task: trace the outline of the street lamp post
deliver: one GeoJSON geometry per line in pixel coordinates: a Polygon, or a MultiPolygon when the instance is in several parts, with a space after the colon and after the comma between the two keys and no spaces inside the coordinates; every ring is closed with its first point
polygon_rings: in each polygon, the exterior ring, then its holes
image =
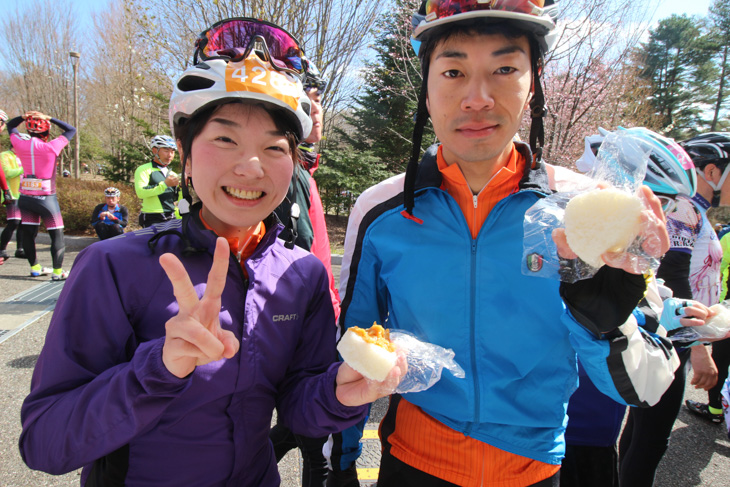
{"type": "Polygon", "coordinates": [[[79,161],[80,143],[80,137],[78,113],[78,69],[80,58],[80,54],[74,51],[70,51],[69,54],[71,62],[73,68],[74,82],[73,90],[74,94],[74,125],[76,129],[74,157],[75,165],[75,177],[80,179],[80,165],[79,161]]]}

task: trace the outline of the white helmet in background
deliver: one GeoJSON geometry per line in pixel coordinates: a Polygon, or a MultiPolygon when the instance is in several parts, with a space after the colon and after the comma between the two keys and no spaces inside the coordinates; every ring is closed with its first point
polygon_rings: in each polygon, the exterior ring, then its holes
{"type": "Polygon", "coordinates": [[[163,135],[155,135],[150,141],[150,148],[166,148],[174,150],[178,150],[175,141],[171,136],[163,135]]]}

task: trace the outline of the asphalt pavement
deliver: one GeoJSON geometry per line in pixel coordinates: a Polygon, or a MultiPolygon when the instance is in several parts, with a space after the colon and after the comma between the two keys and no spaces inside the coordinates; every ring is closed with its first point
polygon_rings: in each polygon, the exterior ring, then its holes
{"type": "MultiPolygon", "coordinates": [[[[20,406],[29,389],[32,371],[44,341],[51,315],[46,302],[51,298],[37,297],[37,291],[57,293],[55,286],[62,287],[63,283],[51,283],[48,277],[30,277],[28,261],[12,258],[0,267],[0,411],[5,411],[0,417],[0,487],[56,486],[79,485],[80,470],[57,477],[28,469],[21,460],[17,445],[20,430],[20,406]],[[33,301],[40,302],[35,307],[33,301]],[[18,330],[19,325],[27,325],[18,330]]],[[[655,483],[656,487],[684,487],[697,486],[730,487],[730,445],[723,425],[713,425],[691,415],[683,407],[674,426],[670,447],[660,465],[655,483]]],[[[298,451],[292,451],[279,464],[283,487],[293,487],[300,485],[300,457],[298,451]]],[[[68,269],[79,251],[97,240],[92,238],[66,236],[66,261],[64,267],[68,269]]],[[[41,265],[50,267],[49,240],[47,234],[38,234],[38,254],[41,265]]],[[[706,401],[706,394],[695,390],[687,384],[686,398],[706,401]]],[[[375,422],[382,416],[384,405],[381,401],[374,410],[370,426],[375,428],[375,422]]],[[[13,240],[8,249],[12,255],[15,249],[13,240]]],[[[339,263],[336,259],[335,274],[339,273],[339,263]]]]}

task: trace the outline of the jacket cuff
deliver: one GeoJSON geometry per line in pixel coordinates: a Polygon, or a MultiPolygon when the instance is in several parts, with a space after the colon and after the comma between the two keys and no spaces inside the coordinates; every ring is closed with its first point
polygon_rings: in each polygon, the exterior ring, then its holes
{"type": "Polygon", "coordinates": [[[132,365],[141,386],[145,392],[151,395],[177,395],[185,391],[191,384],[190,376],[183,378],[178,378],[167,370],[162,360],[162,351],[165,339],[166,338],[162,337],[141,344],[137,349],[132,360],[132,365]]]}

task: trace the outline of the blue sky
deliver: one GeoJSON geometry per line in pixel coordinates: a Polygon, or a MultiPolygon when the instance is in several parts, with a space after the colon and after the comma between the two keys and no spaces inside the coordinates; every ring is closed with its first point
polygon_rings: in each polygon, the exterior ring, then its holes
{"type": "MultiPolygon", "coordinates": [[[[683,14],[705,16],[707,13],[712,0],[659,0],[657,10],[652,20],[652,25],[656,24],[660,19],[665,18],[673,14],[683,14]]],[[[74,0],[73,3],[77,12],[81,15],[82,28],[91,27],[91,11],[100,11],[104,6],[108,4],[108,0],[74,0]]],[[[12,6],[23,8],[30,3],[25,0],[10,0],[12,6]]],[[[561,1],[572,1],[570,0],[558,0],[561,1]]]]}
{"type": "Polygon", "coordinates": [[[705,16],[708,12],[711,0],[660,0],[657,10],[652,20],[652,26],[660,20],[674,14],[683,14],[705,16]]]}

